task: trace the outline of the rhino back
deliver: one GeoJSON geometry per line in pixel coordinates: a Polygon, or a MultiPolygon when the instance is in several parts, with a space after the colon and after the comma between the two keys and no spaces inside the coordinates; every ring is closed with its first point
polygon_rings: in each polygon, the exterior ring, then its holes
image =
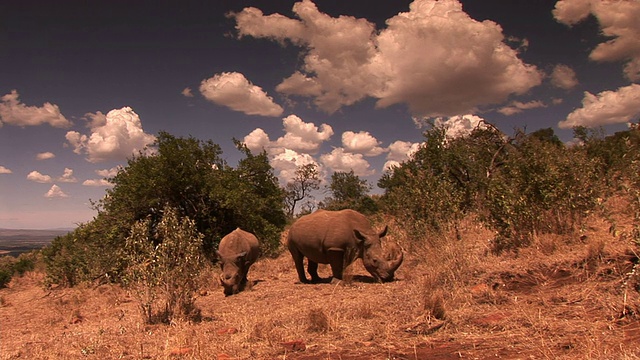
{"type": "Polygon", "coordinates": [[[257,260],[260,251],[259,246],[259,242],[256,236],[248,232],[238,228],[224,237],[220,242],[218,251],[222,257],[230,257],[242,252],[246,252],[247,254],[246,258],[251,262],[257,260]]]}
{"type": "Polygon", "coordinates": [[[353,230],[358,229],[359,231],[368,233],[373,231],[368,220],[361,214],[352,210],[331,211],[319,210],[297,220],[291,228],[289,232],[289,241],[301,251],[306,256],[318,262],[324,263],[323,254],[330,248],[340,248],[346,250],[356,247],[356,241],[353,230]]]}

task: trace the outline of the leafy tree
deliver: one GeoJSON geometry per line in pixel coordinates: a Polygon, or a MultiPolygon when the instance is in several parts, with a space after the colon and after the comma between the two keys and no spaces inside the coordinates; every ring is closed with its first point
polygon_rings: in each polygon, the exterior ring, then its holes
{"type": "Polygon", "coordinates": [[[115,186],[108,190],[105,197],[94,204],[99,213],[94,220],[80,227],[67,236],[54,241],[47,257],[53,279],[63,280],[71,286],[78,281],[96,279],[103,275],[110,280],[119,280],[126,265],[122,262],[125,241],[137,221],[148,221],[151,233],[155,232],[167,205],[175,210],[180,218],[186,217],[192,220],[197,231],[203,234],[202,248],[205,255],[212,258],[219,241],[223,236],[238,227],[256,233],[264,244],[266,254],[279,246],[280,232],[284,226],[286,217],[282,209],[283,193],[278,184],[265,154],[253,155],[237,141],[236,146],[245,156],[234,169],[222,159],[220,146],[209,141],[201,141],[192,137],[179,138],[161,131],[152,147],[152,152],[141,153],[129,160],[127,166],[109,181],[115,186]]]}
{"type": "Polygon", "coordinates": [[[352,170],[349,172],[334,172],[331,177],[331,183],[326,187],[332,196],[325,198],[324,203],[322,207],[328,210],[353,209],[361,212],[370,214],[375,212],[377,206],[375,202],[367,193],[373,188],[366,180],[360,179],[352,170]]]}
{"type": "Polygon", "coordinates": [[[312,192],[320,188],[320,181],[318,169],[316,164],[311,163],[301,166],[296,170],[294,178],[290,182],[286,184],[285,191],[285,205],[290,219],[295,215],[295,209],[297,204],[304,200],[310,201],[313,197],[312,192]]]}

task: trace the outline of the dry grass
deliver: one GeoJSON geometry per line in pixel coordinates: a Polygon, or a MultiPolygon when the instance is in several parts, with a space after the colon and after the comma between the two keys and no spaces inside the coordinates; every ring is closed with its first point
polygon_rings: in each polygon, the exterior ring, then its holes
{"type": "MultiPolygon", "coordinates": [[[[635,258],[628,241],[608,234],[608,222],[594,218],[582,237],[538,236],[532,246],[519,252],[494,256],[488,248],[492,234],[470,218],[460,229],[461,239],[451,236],[435,239],[436,248],[423,248],[413,245],[397,228],[392,227],[388,242],[399,244],[405,251],[405,261],[397,273],[397,281],[384,284],[374,283],[359,261],[348,269],[346,281],[338,285],[324,284],[296,285],[297,276],[288,252],[275,259],[262,259],[253,266],[248,276],[253,286],[237,295],[225,297],[215,281],[217,268],[213,268],[203,278],[196,304],[202,311],[203,320],[197,323],[177,322],[170,325],[144,325],[134,298],[116,285],[43,290],[41,273],[33,272],[12,281],[9,288],[0,290],[0,359],[91,359],[457,359],[461,358],[580,359],[640,359],[640,303],[636,282],[628,281],[635,258]]],[[[327,266],[320,266],[320,276],[327,277],[331,274],[327,266]]]]}

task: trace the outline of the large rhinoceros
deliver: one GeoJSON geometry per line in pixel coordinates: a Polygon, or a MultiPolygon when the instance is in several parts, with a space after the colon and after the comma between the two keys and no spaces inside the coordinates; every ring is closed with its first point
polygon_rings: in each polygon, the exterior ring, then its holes
{"type": "Polygon", "coordinates": [[[380,239],[386,235],[387,227],[379,234],[374,231],[368,219],[359,212],[352,210],[331,211],[319,210],[311,214],[302,217],[293,224],[288,233],[288,248],[294,260],[299,279],[302,283],[317,282],[321,280],[317,273],[318,263],[330,264],[333,275],[332,283],[336,280],[342,280],[343,269],[360,257],[367,271],[378,281],[393,281],[394,273],[404,260],[401,250],[393,260],[387,260],[383,255],[380,239]],[[303,260],[305,256],[308,260],[308,271],[311,276],[311,282],[307,279],[304,271],[303,260]]]}
{"type": "Polygon", "coordinates": [[[259,242],[255,235],[239,228],[233,231],[221,239],[218,249],[216,253],[220,263],[222,272],[220,276],[220,281],[224,289],[224,294],[227,296],[237,293],[243,289],[247,282],[247,274],[251,265],[256,261],[260,253],[259,242]]]}

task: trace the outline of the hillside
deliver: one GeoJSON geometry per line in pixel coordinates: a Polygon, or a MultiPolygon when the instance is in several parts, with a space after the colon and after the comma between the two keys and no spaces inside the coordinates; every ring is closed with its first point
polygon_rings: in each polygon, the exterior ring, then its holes
{"type": "MultiPolygon", "coordinates": [[[[212,269],[204,276],[196,305],[202,310],[202,322],[181,322],[170,325],[143,325],[135,298],[116,285],[104,285],[43,289],[43,274],[35,272],[13,280],[8,288],[0,290],[0,359],[32,358],[36,359],[308,359],[480,359],[497,358],[520,359],[640,359],[640,306],[637,275],[631,275],[638,258],[628,238],[609,234],[609,223],[594,217],[581,237],[561,239],[557,236],[539,236],[533,245],[517,253],[491,254],[488,244],[493,234],[471,219],[462,224],[460,240],[441,239],[437,249],[415,247],[392,225],[388,241],[397,242],[405,248],[405,261],[398,271],[396,281],[384,284],[374,283],[359,261],[351,267],[343,284],[295,284],[297,277],[289,254],[258,261],[249,273],[251,289],[226,298],[215,281],[218,268],[212,269]]],[[[630,224],[619,214],[618,231],[623,234],[630,224]]],[[[321,276],[329,276],[329,268],[321,266],[321,276]]]]}

